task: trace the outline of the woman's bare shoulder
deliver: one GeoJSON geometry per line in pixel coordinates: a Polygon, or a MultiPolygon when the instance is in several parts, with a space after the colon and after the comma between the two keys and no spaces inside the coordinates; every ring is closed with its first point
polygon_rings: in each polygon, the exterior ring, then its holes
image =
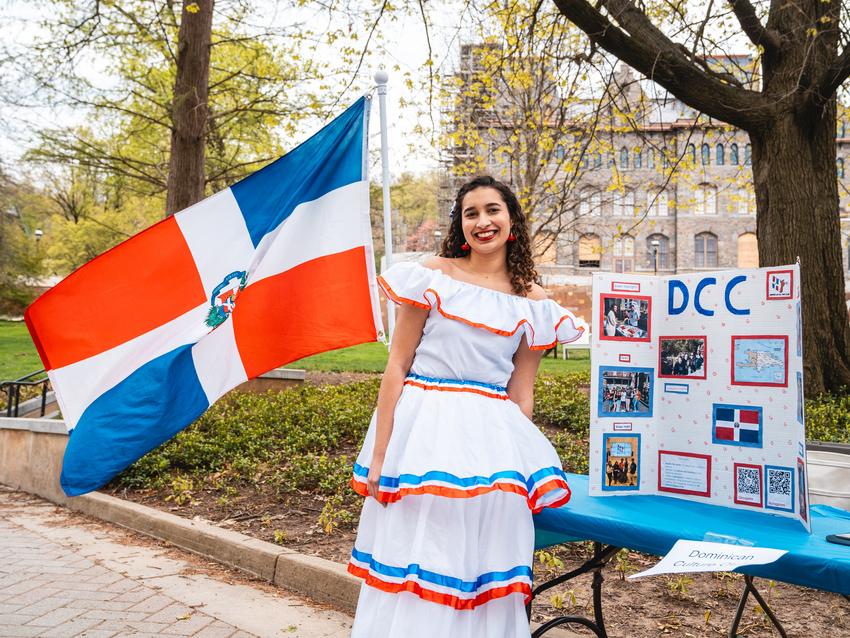
{"type": "Polygon", "coordinates": [[[548,299],[548,295],[544,289],[539,285],[535,283],[532,283],[531,288],[527,295],[527,298],[535,301],[548,299]]]}
{"type": "Polygon", "coordinates": [[[431,255],[422,260],[421,265],[432,270],[437,270],[447,275],[451,275],[454,268],[453,261],[452,259],[435,255],[431,255]]]}

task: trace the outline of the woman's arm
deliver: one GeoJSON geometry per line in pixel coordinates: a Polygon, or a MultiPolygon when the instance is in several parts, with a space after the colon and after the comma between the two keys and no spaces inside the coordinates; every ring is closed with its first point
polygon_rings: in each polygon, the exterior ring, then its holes
{"type": "Polygon", "coordinates": [[[377,404],[376,434],[372,457],[367,478],[367,492],[378,501],[379,482],[383,463],[392,432],[394,411],[403,387],[404,380],[412,364],[416,348],[420,342],[428,311],[407,304],[403,304],[397,307],[396,321],[387,365],[381,381],[377,404]]]}
{"type": "Polygon", "coordinates": [[[527,418],[532,419],[534,399],[534,384],[541,359],[544,351],[530,349],[525,336],[523,336],[519,347],[514,356],[514,370],[508,383],[507,390],[510,399],[516,403],[527,418]]]}

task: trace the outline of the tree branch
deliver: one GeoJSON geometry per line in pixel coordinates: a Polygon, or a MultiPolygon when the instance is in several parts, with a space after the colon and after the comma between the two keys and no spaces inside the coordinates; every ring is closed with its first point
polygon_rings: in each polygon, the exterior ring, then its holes
{"type": "Polygon", "coordinates": [[[749,38],[754,45],[763,47],[767,51],[774,54],[781,46],[781,36],[775,30],[767,29],[762,25],[755,12],[755,9],[749,0],[729,0],[729,3],[744,32],[749,38]]]}
{"type": "Polygon", "coordinates": [[[850,44],[848,44],[841,53],[825,71],[819,84],[819,95],[826,99],[830,98],[837,90],[850,76],[850,44]]]}
{"type": "Polygon", "coordinates": [[[620,27],[616,25],[586,0],[554,0],[559,10],[589,36],[591,40],[667,90],[688,105],[712,117],[746,130],[754,130],[762,127],[774,117],[775,105],[756,92],[729,85],[712,72],[698,67],[689,57],[685,49],[672,41],[651,22],[644,12],[637,8],[631,0],[599,0],[620,27]]]}

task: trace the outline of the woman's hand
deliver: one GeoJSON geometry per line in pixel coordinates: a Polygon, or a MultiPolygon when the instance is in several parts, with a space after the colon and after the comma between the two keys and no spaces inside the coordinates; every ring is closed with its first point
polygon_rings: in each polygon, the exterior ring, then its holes
{"type": "Polygon", "coordinates": [[[383,458],[373,457],[367,476],[367,493],[385,507],[387,504],[382,502],[379,498],[379,492],[381,472],[383,463],[383,458]]]}

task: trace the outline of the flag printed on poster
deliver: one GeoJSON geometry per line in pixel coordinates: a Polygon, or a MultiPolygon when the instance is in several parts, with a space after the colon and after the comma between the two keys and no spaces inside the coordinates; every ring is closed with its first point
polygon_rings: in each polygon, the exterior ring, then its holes
{"type": "Polygon", "coordinates": [[[713,409],[713,442],[717,443],[756,447],[762,447],[762,425],[761,421],[762,411],[760,407],[749,407],[714,404],[713,409]]]}
{"type": "Polygon", "coordinates": [[[102,486],[124,468],[186,427],[228,390],[271,369],[316,353],[375,340],[382,331],[375,283],[366,168],[369,100],[364,97],[294,150],[236,184],[152,226],[86,264],[35,301],[26,311],[25,320],[50,378],[65,422],[71,431],[60,482],[67,495],[79,495],[102,486]]]}

